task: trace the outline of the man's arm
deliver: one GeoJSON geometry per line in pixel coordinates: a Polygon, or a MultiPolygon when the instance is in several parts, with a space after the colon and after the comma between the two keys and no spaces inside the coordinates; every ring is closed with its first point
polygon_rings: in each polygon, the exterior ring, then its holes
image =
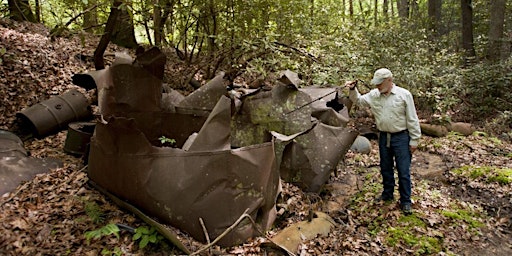
{"type": "Polygon", "coordinates": [[[418,144],[418,142],[421,136],[421,130],[418,117],[416,111],[412,94],[408,93],[406,99],[406,116],[407,128],[411,139],[409,144],[411,145],[409,146],[416,148],[418,144]]]}
{"type": "Polygon", "coordinates": [[[365,101],[363,96],[359,93],[357,87],[356,88],[357,82],[358,81],[348,81],[345,83],[345,87],[349,88],[349,99],[356,105],[360,106],[364,106],[366,107],[370,105],[365,101]]]}

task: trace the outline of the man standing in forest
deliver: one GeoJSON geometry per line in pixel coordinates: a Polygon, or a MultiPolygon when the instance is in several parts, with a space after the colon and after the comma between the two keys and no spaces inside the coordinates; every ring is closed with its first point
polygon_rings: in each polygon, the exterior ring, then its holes
{"type": "Polygon", "coordinates": [[[379,131],[379,145],[380,165],[382,178],[383,190],[382,194],[375,201],[391,202],[394,198],[393,194],[395,185],[394,172],[395,162],[398,173],[398,186],[400,197],[400,207],[404,214],[408,215],[412,213],[411,204],[411,185],[410,170],[412,154],[416,149],[421,135],[421,130],[412,95],[409,91],[394,84],[392,72],[385,68],[375,71],[371,84],[377,87],[363,96],[359,93],[356,87],[356,81],[349,81],[344,85],[350,89],[349,96],[350,100],[359,106],[366,107],[370,107],[375,119],[377,128],[379,131]]]}

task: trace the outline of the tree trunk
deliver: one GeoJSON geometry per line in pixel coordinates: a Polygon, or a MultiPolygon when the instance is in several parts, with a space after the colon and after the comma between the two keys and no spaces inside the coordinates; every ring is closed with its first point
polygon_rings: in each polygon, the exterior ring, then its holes
{"type": "Polygon", "coordinates": [[[474,61],[476,54],[474,47],[473,30],[473,13],[472,0],[461,0],[461,11],[462,15],[461,19],[462,27],[462,47],[464,51],[464,54],[466,58],[466,62],[467,62],[473,59],[474,61]]]}
{"type": "Polygon", "coordinates": [[[383,13],[382,11],[385,20],[387,21],[389,17],[388,13],[389,5],[389,1],[387,0],[383,0],[383,13]]]}
{"type": "Polygon", "coordinates": [[[100,70],[105,68],[103,56],[106,49],[110,41],[112,34],[117,22],[119,14],[119,7],[122,3],[122,0],[115,0],[112,7],[105,27],[104,32],[96,49],[94,53],[94,62],[96,70],[100,70]]]}
{"type": "Polygon", "coordinates": [[[30,5],[29,0],[8,0],[8,3],[10,15],[10,19],[18,21],[22,21],[37,22],[36,18],[33,13],[30,5]]]}
{"type": "Polygon", "coordinates": [[[391,9],[391,17],[394,17],[396,12],[396,8],[394,7],[396,7],[395,2],[397,0],[391,0],[391,5],[390,3],[391,9]]]}
{"type": "Polygon", "coordinates": [[[36,22],[40,23],[41,21],[41,16],[40,9],[41,11],[40,2],[39,0],[35,0],[35,16],[36,22]]]}
{"type": "Polygon", "coordinates": [[[310,2],[310,20],[313,21],[314,21],[314,14],[315,4],[315,0],[310,0],[311,4],[310,2]]]}
{"type": "Polygon", "coordinates": [[[400,18],[407,19],[409,18],[410,7],[409,0],[398,0],[397,4],[398,8],[398,14],[400,18]]]}
{"type": "Polygon", "coordinates": [[[429,23],[429,27],[434,37],[437,37],[441,20],[442,0],[428,0],[428,9],[429,23]]]}
{"type": "Polygon", "coordinates": [[[354,0],[349,0],[349,17],[352,18],[354,14],[353,1],[354,0]]]}
{"type": "Polygon", "coordinates": [[[161,4],[162,0],[154,0],[153,3],[154,3],[153,8],[153,25],[154,23],[153,31],[154,43],[157,47],[161,45],[162,37],[162,32],[161,28],[163,27],[162,24],[162,13],[161,4]]]}
{"type": "Polygon", "coordinates": [[[421,19],[419,8],[419,6],[417,0],[409,0],[409,6],[410,12],[409,17],[415,17],[417,19],[421,19]]]}
{"type": "Polygon", "coordinates": [[[504,37],[504,27],[506,4],[506,0],[493,0],[490,4],[490,12],[489,37],[489,42],[487,52],[487,56],[490,61],[499,60],[502,48],[502,44],[504,37]]]}
{"type": "Polygon", "coordinates": [[[377,25],[378,19],[378,0],[374,0],[374,21],[375,25],[377,25]]]}
{"type": "MultiPolygon", "coordinates": [[[[82,28],[87,32],[92,33],[93,33],[95,29],[98,25],[98,17],[96,8],[94,8],[89,11],[85,13],[84,12],[82,28]]],[[[90,0],[86,2],[88,3],[83,5],[83,9],[86,10],[96,5],[97,4],[97,0],[90,0]]]]}
{"type": "Polygon", "coordinates": [[[111,42],[123,47],[134,49],[138,47],[138,44],[135,37],[134,26],[132,17],[134,16],[130,14],[131,10],[127,5],[131,3],[124,2],[126,3],[118,8],[119,12],[116,23],[118,24],[114,28],[112,35],[111,42]]]}

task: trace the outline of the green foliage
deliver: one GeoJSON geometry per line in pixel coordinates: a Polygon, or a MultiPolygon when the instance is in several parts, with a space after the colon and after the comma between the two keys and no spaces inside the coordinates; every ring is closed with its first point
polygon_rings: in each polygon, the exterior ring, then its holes
{"type": "Polygon", "coordinates": [[[176,140],[175,139],[164,137],[166,136],[162,136],[158,138],[162,145],[167,145],[174,146],[176,142],[176,140]]]}
{"type": "Polygon", "coordinates": [[[104,214],[100,206],[95,202],[86,201],[85,204],[85,211],[88,217],[95,223],[102,223],[104,220],[104,214]]]}
{"type": "Polygon", "coordinates": [[[137,228],[136,227],[135,233],[132,239],[135,241],[139,240],[139,248],[143,249],[144,248],[150,243],[155,244],[159,243],[163,238],[157,231],[153,226],[149,230],[146,226],[142,226],[137,228]]]}
{"type": "Polygon", "coordinates": [[[6,52],[6,48],[2,47],[0,47],[0,66],[3,62],[3,58],[6,52]]]}
{"type": "Polygon", "coordinates": [[[508,168],[503,168],[495,170],[495,174],[490,176],[488,179],[489,182],[496,182],[502,185],[506,185],[511,183],[512,181],[512,169],[508,168]]]}
{"type": "Polygon", "coordinates": [[[123,251],[118,247],[116,247],[112,250],[110,250],[106,248],[103,248],[101,252],[101,255],[118,256],[122,256],[123,255],[123,251]]]}
{"type": "Polygon", "coordinates": [[[390,227],[386,230],[388,235],[386,239],[387,244],[393,247],[400,243],[404,243],[404,244],[414,248],[415,255],[434,254],[439,253],[442,248],[442,240],[437,237],[433,237],[425,235],[418,234],[413,230],[421,229],[425,229],[426,225],[420,218],[414,215],[400,217],[398,221],[400,224],[400,226],[394,227],[390,227]]]}
{"type": "MultiPolygon", "coordinates": [[[[465,86],[459,88],[459,97],[465,101],[467,108],[463,109],[464,114],[474,117],[479,117],[483,116],[492,117],[491,113],[508,113],[512,108],[512,92],[509,85],[512,84],[512,71],[510,67],[512,64],[512,57],[507,60],[497,63],[478,63],[464,70],[461,77],[462,82],[465,86]]],[[[510,114],[506,119],[511,120],[510,114]]]]}
{"type": "Polygon", "coordinates": [[[99,239],[105,236],[108,236],[114,234],[118,239],[119,237],[119,231],[120,231],[117,225],[112,223],[104,226],[98,229],[90,231],[85,232],[85,236],[88,243],[92,239],[99,239]]]}
{"type": "Polygon", "coordinates": [[[496,182],[501,185],[506,185],[512,183],[512,169],[508,168],[502,168],[490,166],[463,166],[459,168],[452,169],[452,172],[457,175],[461,175],[469,178],[475,180],[482,180],[489,183],[496,182]]]}
{"type": "Polygon", "coordinates": [[[443,210],[441,211],[442,215],[456,221],[454,225],[461,225],[457,221],[462,221],[469,225],[469,227],[474,228],[478,228],[483,226],[484,224],[480,221],[478,220],[479,214],[478,212],[462,209],[456,209],[452,210],[443,210]]]}

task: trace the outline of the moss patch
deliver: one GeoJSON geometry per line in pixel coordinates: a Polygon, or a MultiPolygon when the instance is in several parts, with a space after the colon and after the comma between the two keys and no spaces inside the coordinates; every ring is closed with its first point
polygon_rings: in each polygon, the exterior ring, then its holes
{"type": "Polygon", "coordinates": [[[414,215],[407,216],[403,216],[398,219],[399,226],[395,227],[388,227],[387,232],[388,236],[386,237],[386,241],[388,245],[393,247],[402,244],[411,247],[414,251],[414,255],[437,254],[442,250],[442,238],[438,237],[433,237],[422,234],[425,232],[417,232],[418,229],[422,230],[426,230],[427,225],[421,219],[414,215]]]}
{"type": "Polygon", "coordinates": [[[502,168],[491,166],[462,166],[462,167],[454,169],[453,168],[451,172],[455,174],[467,177],[474,180],[481,180],[489,183],[496,182],[502,185],[506,185],[512,182],[512,168],[502,168]]]}

